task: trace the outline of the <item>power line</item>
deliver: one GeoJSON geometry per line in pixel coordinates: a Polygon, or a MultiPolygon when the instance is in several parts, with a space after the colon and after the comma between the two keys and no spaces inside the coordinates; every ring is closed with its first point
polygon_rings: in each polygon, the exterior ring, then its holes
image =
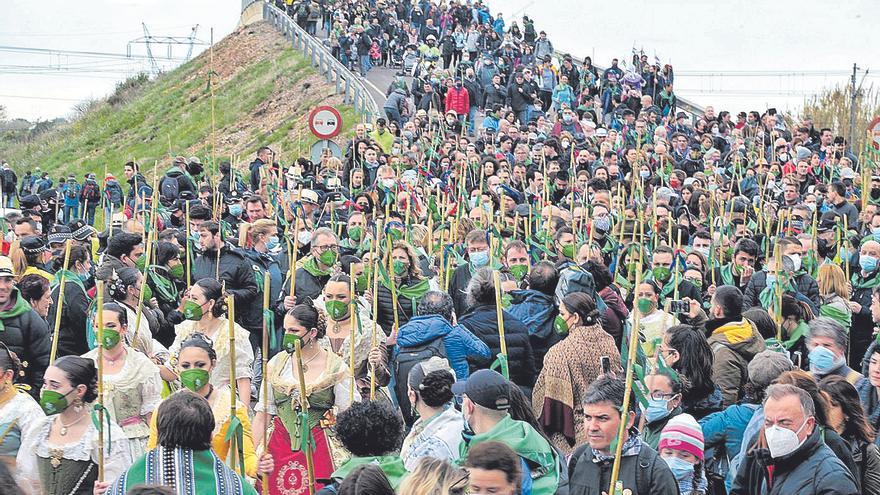
{"type": "MultiPolygon", "coordinates": [[[[5,46],[0,46],[0,51],[19,53],[31,53],[55,55],[63,55],[98,58],[133,59],[149,60],[150,57],[146,56],[121,53],[82,51],[37,48],[33,47],[5,46]]],[[[170,57],[166,57],[165,60],[178,61],[184,61],[186,59],[170,57]]]]}

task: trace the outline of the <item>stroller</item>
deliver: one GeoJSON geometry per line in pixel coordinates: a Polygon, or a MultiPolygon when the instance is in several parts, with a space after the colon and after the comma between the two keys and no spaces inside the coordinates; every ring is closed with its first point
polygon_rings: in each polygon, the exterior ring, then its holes
{"type": "Polygon", "coordinates": [[[420,60],[418,49],[415,44],[408,44],[401,55],[399,64],[400,70],[397,75],[413,76],[417,70],[420,60]]]}

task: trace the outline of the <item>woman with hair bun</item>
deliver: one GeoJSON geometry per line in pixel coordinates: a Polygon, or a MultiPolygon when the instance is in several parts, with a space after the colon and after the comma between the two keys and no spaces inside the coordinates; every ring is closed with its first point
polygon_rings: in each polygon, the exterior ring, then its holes
{"type": "MultiPolygon", "coordinates": [[[[315,442],[313,458],[315,480],[328,479],[342,459],[333,458],[342,450],[338,446],[331,447],[331,439],[326,430],[336,423],[331,410],[341,412],[351,405],[350,395],[351,379],[348,363],[334,353],[323,348],[319,342],[326,333],[325,315],[310,304],[299,304],[289,310],[283,319],[284,336],[281,351],[268,362],[267,378],[269,382],[268,397],[261,397],[256,407],[253,428],[255,442],[262,442],[264,429],[269,428],[268,447],[262,450],[268,451],[274,459],[274,468],[268,477],[269,493],[273,495],[306,492],[306,460],[301,445],[300,391],[298,366],[293,353],[297,339],[301,342],[303,372],[308,404],[308,425],[315,442]]],[[[354,401],[360,401],[360,394],[355,390],[354,401]]],[[[324,485],[316,483],[315,489],[320,490],[324,485]]]]}
{"type": "MultiPolygon", "coordinates": [[[[149,435],[149,424],[151,415],[161,401],[162,382],[157,365],[146,355],[133,349],[128,343],[129,322],[126,308],[119,304],[110,302],[103,305],[103,340],[97,344],[103,347],[104,392],[103,403],[111,418],[122,428],[124,436],[130,440],[131,457],[136,458],[143,454],[149,435]]],[[[97,362],[99,358],[97,347],[83,356],[97,362]]]]}
{"type": "MultiPolygon", "coordinates": [[[[39,420],[34,426],[34,433],[22,447],[19,453],[16,477],[27,492],[48,495],[91,495],[98,473],[97,429],[92,419],[93,403],[97,398],[97,370],[92,359],[76,356],[65,356],[58,359],[46,371],[40,397],[40,405],[48,416],[39,420]]],[[[114,422],[104,420],[104,459],[105,479],[114,479],[125,471],[132,463],[128,439],[114,422]]]]}
{"type": "Polygon", "coordinates": [[[451,388],[455,380],[455,375],[445,358],[433,357],[428,360],[418,364],[410,370],[408,378],[408,395],[409,401],[418,417],[409,433],[405,438],[401,447],[400,456],[408,471],[412,472],[424,456],[454,462],[459,459],[459,447],[462,440],[461,433],[464,428],[464,418],[454,407],[450,407],[453,396],[451,388]]]}
{"type": "Polygon", "coordinates": [[[21,376],[22,364],[16,354],[10,350],[4,343],[0,342],[0,431],[3,435],[3,439],[0,443],[0,461],[4,462],[14,473],[16,466],[16,456],[21,445],[27,442],[29,435],[33,434],[32,426],[45,417],[39,405],[28,393],[16,387],[15,382],[21,376]]]}
{"type": "Polygon", "coordinates": [[[558,315],[554,326],[559,333],[569,332],[567,337],[549,349],[533,391],[532,408],[546,434],[550,437],[552,444],[566,455],[570,454],[576,445],[581,445],[587,441],[587,433],[580,405],[589,385],[603,373],[601,358],[608,356],[610,363],[610,369],[615,372],[621,370],[621,359],[613,337],[604,330],[600,323],[600,315],[592,298],[584,293],[576,292],[567,295],[561,302],[558,315]]]}
{"type": "MultiPolygon", "coordinates": [[[[230,384],[230,362],[229,358],[230,346],[227,308],[221,283],[213,279],[204,278],[197,281],[184,296],[181,311],[187,320],[176,326],[176,338],[169,350],[172,356],[178,355],[183,342],[187,340],[195,333],[203,333],[213,344],[213,348],[217,355],[216,364],[211,370],[210,381],[216,390],[230,384]]],[[[236,323],[234,327],[235,337],[236,382],[239,398],[242,403],[249,404],[251,393],[252,366],[254,359],[254,354],[247,331],[236,323]]]]}

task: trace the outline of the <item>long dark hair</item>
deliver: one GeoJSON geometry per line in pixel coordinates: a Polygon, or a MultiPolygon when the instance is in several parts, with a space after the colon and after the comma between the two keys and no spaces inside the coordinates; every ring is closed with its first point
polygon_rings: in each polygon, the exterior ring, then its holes
{"type": "Polygon", "coordinates": [[[707,397],[715,391],[715,385],[712,379],[713,353],[705,338],[697,329],[690,325],[675,325],[666,330],[669,346],[677,351],[680,357],[671,367],[677,372],[685,376],[688,382],[687,393],[697,400],[707,397]]]}
{"type": "Polygon", "coordinates": [[[830,397],[831,404],[841,407],[845,416],[844,429],[841,436],[848,439],[855,439],[869,443],[874,442],[875,434],[866,417],[857,389],[843,377],[836,375],[830,375],[823,378],[819,383],[819,388],[830,397]]]}

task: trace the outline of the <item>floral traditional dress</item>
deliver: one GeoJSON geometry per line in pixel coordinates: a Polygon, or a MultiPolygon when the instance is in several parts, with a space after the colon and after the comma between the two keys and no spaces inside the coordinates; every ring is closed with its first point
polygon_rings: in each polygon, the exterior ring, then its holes
{"type": "MultiPolygon", "coordinates": [[[[147,416],[154,411],[161,401],[162,382],[158,368],[147,355],[128,347],[122,369],[116,374],[104,374],[104,392],[103,403],[109,412],[112,420],[121,427],[124,437],[129,439],[130,455],[132,459],[138,458],[145,453],[150,431],[147,416]]],[[[82,356],[98,361],[97,348],[82,356]]]]}
{"type": "MultiPolygon", "coordinates": [[[[228,320],[221,316],[219,328],[213,337],[209,336],[213,342],[213,347],[217,356],[216,364],[211,373],[210,382],[216,390],[229,385],[230,381],[230,361],[229,357],[230,345],[228,326],[228,320]]],[[[254,361],[254,352],[249,340],[249,333],[236,323],[234,327],[235,334],[236,368],[235,373],[236,379],[253,378],[252,365],[254,361]]],[[[169,350],[172,357],[172,364],[176,364],[176,357],[182,344],[193,334],[200,331],[196,326],[196,321],[186,321],[176,326],[176,337],[169,350]]]]}
{"type": "MultiPolygon", "coordinates": [[[[292,354],[281,352],[272,358],[268,364],[269,389],[268,406],[265,410],[262,396],[256,410],[273,416],[269,432],[268,450],[273,456],[275,469],[269,477],[269,494],[274,495],[298,495],[308,493],[306,459],[303,451],[299,450],[301,442],[300,421],[298,414],[300,409],[300,396],[298,379],[294,378],[291,366],[292,354]]],[[[324,369],[317,382],[305,384],[308,406],[308,424],[316,445],[312,453],[315,479],[329,479],[336,466],[342,463],[344,455],[337,446],[333,445],[327,430],[334,424],[333,409],[341,410],[350,406],[350,372],[345,362],[335,354],[328,352],[324,369]]],[[[319,490],[323,485],[316,483],[315,489],[319,490]]],[[[361,399],[356,392],[355,400],[361,399]]]]}
{"type": "MultiPolygon", "coordinates": [[[[16,479],[23,488],[33,494],[56,495],[91,495],[98,474],[97,429],[92,422],[88,420],[88,428],[78,440],[67,444],[55,444],[48,441],[51,427],[56,415],[40,419],[34,427],[34,433],[22,446],[18,458],[18,471],[16,479]]],[[[115,423],[111,422],[109,430],[104,436],[104,459],[105,479],[114,479],[125,471],[131,464],[129,441],[115,423]]],[[[91,403],[83,406],[91,408],[91,403]]]]}
{"type": "Polygon", "coordinates": [[[20,451],[20,446],[28,440],[29,435],[33,435],[33,428],[36,423],[45,416],[41,408],[31,396],[13,386],[8,386],[5,391],[0,392],[0,461],[5,463],[12,473],[16,471],[16,458],[20,451]]]}

